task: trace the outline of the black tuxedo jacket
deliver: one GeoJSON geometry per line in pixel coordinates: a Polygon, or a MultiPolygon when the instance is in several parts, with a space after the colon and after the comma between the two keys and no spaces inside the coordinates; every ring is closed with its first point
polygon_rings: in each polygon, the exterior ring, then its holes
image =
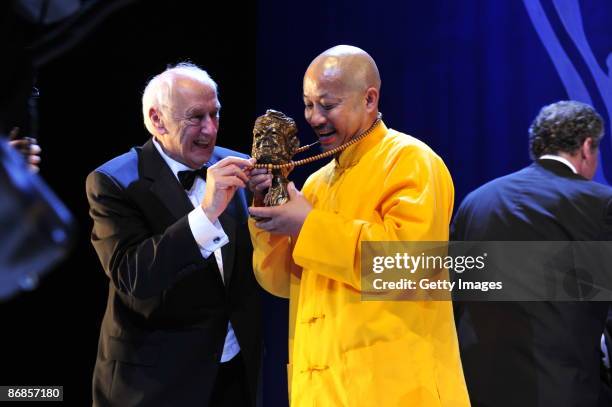
{"type": "MultiPolygon", "coordinates": [[[[222,280],[213,254],[204,260],[188,225],[187,214],[194,208],[185,192],[150,140],[145,144],[104,164],[88,176],[86,188],[93,222],[92,242],[110,282],[108,302],[102,325],[93,380],[93,405],[98,406],[206,406],[210,396],[227,332],[228,320],[232,323],[245,362],[249,388],[253,401],[256,397],[261,362],[260,292],[253,275],[251,262],[252,250],[247,227],[247,200],[243,190],[238,190],[231,202],[219,219],[230,241],[222,249],[225,285],[222,280]]],[[[216,146],[210,164],[228,155],[245,156],[216,146]]]]}
{"type": "MultiPolygon", "coordinates": [[[[609,304],[602,302],[495,302],[483,303],[465,302],[455,304],[460,347],[465,376],[473,406],[508,407],[562,406],[583,407],[597,406],[600,392],[600,355],[599,346],[609,304]]],[[[565,164],[552,160],[540,160],[525,169],[490,182],[468,195],[459,208],[451,229],[452,239],[462,241],[576,241],[612,240],[612,189],[574,174],[565,164]]]]}

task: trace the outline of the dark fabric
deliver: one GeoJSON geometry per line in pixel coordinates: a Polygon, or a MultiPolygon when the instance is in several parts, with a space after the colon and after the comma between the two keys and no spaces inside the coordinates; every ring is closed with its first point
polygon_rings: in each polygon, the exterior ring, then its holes
{"type": "MultiPolygon", "coordinates": [[[[600,367],[600,341],[609,304],[602,302],[493,302],[487,303],[466,302],[455,304],[459,341],[465,376],[473,406],[510,407],[560,406],[565,407],[597,407],[601,390],[600,367]]],[[[451,229],[452,239],[462,241],[531,241],[546,240],[579,241],[609,240],[612,236],[612,189],[574,174],[565,164],[551,160],[540,160],[525,169],[490,182],[468,195],[459,208],[451,229]]]]}
{"type": "Polygon", "coordinates": [[[200,177],[204,180],[206,180],[207,169],[206,165],[200,169],[192,170],[179,171],[177,175],[180,182],[183,187],[187,191],[191,189],[195,181],[196,177],[200,177]]]}
{"type": "MultiPolygon", "coordinates": [[[[232,325],[240,346],[245,366],[250,400],[255,401],[261,361],[260,290],[252,274],[251,255],[252,249],[247,227],[247,204],[244,191],[239,190],[219,219],[230,241],[222,250],[226,285],[222,281],[214,256],[202,257],[188,225],[187,215],[193,207],[181,186],[150,141],[144,145],[108,162],[90,174],[87,179],[87,192],[93,221],[92,243],[110,280],[108,302],[101,329],[98,352],[93,380],[93,406],[207,406],[217,374],[229,320],[232,325]]],[[[241,155],[216,146],[210,164],[228,155],[241,155]]]]}
{"type": "Polygon", "coordinates": [[[218,370],[209,405],[216,407],[247,407],[251,406],[248,395],[248,389],[246,380],[244,362],[240,353],[226,363],[221,363],[218,370]]]}

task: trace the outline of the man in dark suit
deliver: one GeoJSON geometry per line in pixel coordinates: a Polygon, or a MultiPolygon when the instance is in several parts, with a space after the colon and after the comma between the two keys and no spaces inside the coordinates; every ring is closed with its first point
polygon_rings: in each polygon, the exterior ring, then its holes
{"type": "MultiPolygon", "coordinates": [[[[600,392],[600,341],[606,318],[608,302],[491,302],[487,303],[465,302],[456,304],[457,324],[464,372],[473,406],[508,407],[563,406],[581,407],[598,406],[600,392]]],[[[534,163],[520,171],[492,181],[469,194],[462,203],[452,225],[452,239],[459,241],[581,241],[612,240],[612,188],[591,181],[597,168],[599,142],[603,134],[602,118],[589,106],[578,102],[562,101],[544,107],[530,127],[530,150],[534,163]]]]}
{"type": "Polygon", "coordinates": [[[261,355],[259,289],[252,272],[251,259],[252,249],[247,228],[247,203],[244,188],[253,161],[238,153],[215,146],[220,110],[216,84],[205,71],[192,64],[180,64],[151,79],[143,94],[143,113],[145,125],[153,137],[143,145],[104,164],[87,177],[87,192],[93,220],[92,243],[110,280],[108,302],[102,325],[93,382],[93,406],[254,406],[256,402],[261,355]]]}

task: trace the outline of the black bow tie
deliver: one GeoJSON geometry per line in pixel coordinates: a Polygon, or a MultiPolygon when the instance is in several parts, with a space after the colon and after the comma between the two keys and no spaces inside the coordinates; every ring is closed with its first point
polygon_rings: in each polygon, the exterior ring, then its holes
{"type": "Polygon", "coordinates": [[[196,177],[199,176],[204,180],[206,180],[207,167],[205,166],[196,170],[187,170],[178,172],[178,177],[181,184],[185,190],[189,191],[192,187],[196,177]]]}

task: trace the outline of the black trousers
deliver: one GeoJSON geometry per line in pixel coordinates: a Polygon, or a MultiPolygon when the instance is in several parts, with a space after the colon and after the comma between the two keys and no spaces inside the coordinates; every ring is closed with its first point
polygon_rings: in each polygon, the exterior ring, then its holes
{"type": "Polygon", "coordinates": [[[218,370],[209,405],[211,407],[247,407],[251,406],[244,362],[240,352],[234,358],[229,361],[224,363],[220,363],[218,370]]]}

